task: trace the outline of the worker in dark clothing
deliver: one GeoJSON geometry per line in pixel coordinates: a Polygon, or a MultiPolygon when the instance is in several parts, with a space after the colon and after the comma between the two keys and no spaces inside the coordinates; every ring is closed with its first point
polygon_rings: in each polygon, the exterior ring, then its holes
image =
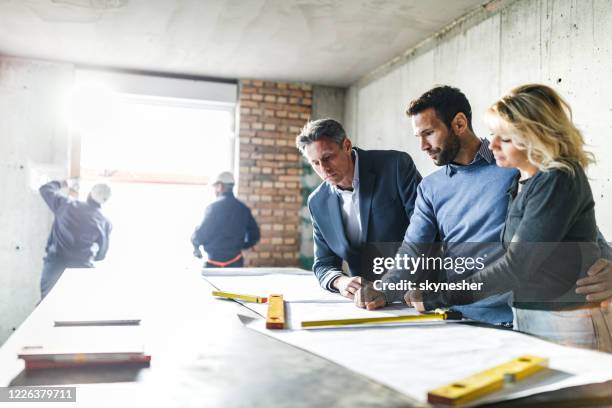
{"type": "Polygon", "coordinates": [[[260,230],[248,207],[236,198],[233,193],[234,181],[232,173],[228,172],[222,172],[214,179],[212,184],[217,199],[206,208],[203,220],[192,235],[191,240],[194,247],[194,256],[202,259],[201,246],[208,255],[205,267],[242,267],[244,262],[241,251],[252,247],[260,240],[260,230]]]}
{"type": "Polygon", "coordinates": [[[49,292],[66,268],[92,268],[94,262],[105,258],[109,244],[109,237],[112,227],[111,222],[101,213],[101,207],[110,197],[111,192],[109,186],[105,184],[96,184],[92,189],[85,202],[67,196],[62,193],[62,188],[69,186],[66,181],[52,181],[41,186],[39,190],[41,195],[55,216],[51,232],[47,241],[46,252],[40,285],[41,295],[41,301],[49,292]]]}

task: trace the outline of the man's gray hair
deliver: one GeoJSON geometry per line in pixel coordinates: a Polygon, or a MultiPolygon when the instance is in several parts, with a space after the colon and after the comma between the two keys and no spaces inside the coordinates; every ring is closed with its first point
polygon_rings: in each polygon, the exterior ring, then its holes
{"type": "Polygon", "coordinates": [[[303,128],[300,134],[296,138],[296,147],[303,153],[306,146],[323,138],[325,138],[341,146],[343,142],[346,138],[346,134],[344,129],[340,123],[332,119],[321,119],[313,121],[309,121],[303,128]]]}

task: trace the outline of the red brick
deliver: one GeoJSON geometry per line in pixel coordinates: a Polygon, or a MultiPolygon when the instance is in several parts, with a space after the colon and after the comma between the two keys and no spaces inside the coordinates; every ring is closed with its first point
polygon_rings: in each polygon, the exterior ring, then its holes
{"type": "Polygon", "coordinates": [[[256,135],[255,131],[251,130],[243,129],[241,129],[239,133],[240,138],[245,137],[252,137],[256,135]]]}
{"type": "Polygon", "coordinates": [[[241,101],[239,104],[240,108],[244,107],[249,108],[255,108],[258,106],[258,102],[254,101],[241,101]]]}
{"type": "Polygon", "coordinates": [[[281,95],[285,93],[286,93],[286,91],[281,89],[278,89],[278,87],[272,88],[265,88],[265,87],[260,90],[263,94],[276,95],[281,95]]]}

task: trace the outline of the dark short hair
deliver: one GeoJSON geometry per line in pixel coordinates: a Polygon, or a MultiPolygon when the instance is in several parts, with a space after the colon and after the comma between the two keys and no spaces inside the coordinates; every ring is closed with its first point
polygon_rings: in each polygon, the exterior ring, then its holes
{"type": "Polygon", "coordinates": [[[296,146],[302,153],[306,146],[323,138],[325,138],[341,146],[343,142],[346,138],[346,134],[344,129],[340,123],[332,119],[321,119],[313,121],[309,121],[303,128],[300,133],[296,138],[296,146]]]}
{"type": "Polygon", "coordinates": [[[445,85],[434,87],[423,94],[418,98],[410,102],[409,106],[406,112],[407,116],[414,116],[432,107],[441,121],[450,129],[452,121],[458,113],[463,113],[467,119],[469,129],[472,130],[472,112],[470,104],[465,95],[457,88],[445,85]]]}

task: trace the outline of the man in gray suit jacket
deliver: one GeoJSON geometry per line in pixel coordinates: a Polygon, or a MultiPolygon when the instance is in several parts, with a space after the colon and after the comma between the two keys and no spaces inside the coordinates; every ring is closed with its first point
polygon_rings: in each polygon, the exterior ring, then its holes
{"type": "Polygon", "coordinates": [[[309,197],[308,206],[312,219],[314,231],[314,260],[313,270],[322,287],[333,292],[339,292],[344,296],[352,299],[356,291],[361,288],[361,276],[368,277],[369,270],[362,270],[362,255],[364,244],[380,242],[401,242],[413,211],[417,190],[421,177],[408,153],[390,150],[382,151],[367,151],[353,147],[341,124],[331,118],[308,122],[296,139],[296,145],[312,166],[314,170],[324,181],[309,197]],[[348,263],[350,276],[345,276],[342,272],[342,260],[348,263]]]}

